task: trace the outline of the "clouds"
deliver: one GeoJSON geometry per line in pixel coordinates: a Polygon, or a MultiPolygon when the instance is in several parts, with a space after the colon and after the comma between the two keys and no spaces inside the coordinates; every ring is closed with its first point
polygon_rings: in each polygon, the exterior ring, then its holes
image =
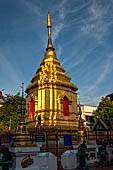
{"type": "Polygon", "coordinates": [[[57,58],[60,60],[62,53],[62,48],[63,47],[59,46],[57,48],[56,54],[57,52],[57,58]]]}
{"type": "Polygon", "coordinates": [[[63,28],[64,24],[63,23],[59,23],[61,24],[55,26],[53,30],[52,37],[53,37],[52,40],[54,42],[56,40],[60,33],[63,28]]]}
{"type": "Polygon", "coordinates": [[[19,85],[20,85],[22,81],[25,81],[25,77],[22,75],[21,71],[17,71],[14,66],[13,63],[10,62],[4,54],[2,49],[0,49],[0,59],[1,63],[0,68],[0,78],[1,76],[0,83],[0,89],[4,88],[5,90],[5,92],[17,93],[19,89],[19,85]]]}
{"type": "MultiPolygon", "coordinates": [[[[74,31],[74,27],[75,29],[75,34],[69,42],[66,42],[68,46],[69,47],[73,45],[74,41],[78,41],[78,44],[74,43],[76,44],[75,48],[71,48],[70,59],[70,61],[68,58],[68,60],[64,58],[63,64],[68,72],[73,76],[72,81],[74,76],[79,79],[78,80],[74,80],[74,83],[79,82],[80,86],[80,91],[81,95],[88,96],[90,93],[90,104],[93,103],[97,104],[101,97],[105,95],[105,91],[102,91],[101,88],[103,81],[105,86],[109,86],[106,81],[107,78],[113,70],[113,65],[112,50],[110,47],[111,45],[109,39],[109,37],[110,33],[112,37],[112,33],[113,19],[112,21],[113,13],[113,8],[111,3],[112,2],[108,0],[107,2],[102,0],[95,0],[85,3],[83,3],[81,8],[74,8],[74,7],[70,10],[68,10],[67,14],[76,14],[74,19],[72,20],[71,25],[74,31]],[[93,54],[96,58],[91,58],[93,54]],[[80,10],[82,10],[83,14],[80,13],[80,10]],[[80,32],[76,28],[80,28],[80,32]],[[108,47],[109,45],[110,50],[109,52],[108,47]],[[74,50],[75,54],[72,54],[74,50]],[[96,55],[94,55],[94,54],[96,50],[96,55]],[[74,11],[71,13],[71,10],[74,11]]],[[[86,96],[86,100],[81,99],[85,103],[89,103],[86,96]]],[[[111,79],[109,83],[113,82],[112,81],[111,79]]],[[[68,26],[70,30],[70,26],[68,25],[68,26]]]]}
{"type": "Polygon", "coordinates": [[[100,0],[98,1],[97,0],[93,1],[93,2],[89,9],[89,14],[91,14],[91,15],[94,20],[98,20],[103,19],[103,16],[104,18],[107,14],[109,9],[109,4],[107,3],[106,5],[108,6],[103,6],[102,1],[100,0]]]}
{"type": "Polygon", "coordinates": [[[27,81],[27,85],[29,84],[29,80],[25,80],[28,78],[32,78],[30,74],[35,73],[35,71],[38,67],[43,57],[47,44],[48,32],[46,28],[47,17],[47,13],[50,12],[52,24],[52,39],[57,56],[65,70],[67,71],[72,78],[72,82],[78,86],[81,100],[81,103],[88,104],[98,104],[100,97],[105,95],[108,91],[104,89],[112,89],[111,84],[113,84],[113,80],[109,78],[109,83],[106,82],[108,77],[113,73],[113,52],[112,48],[113,44],[113,4],[112,0],[49,0],[51,1],[43,0],[39,1],[35,0],[22,0],[18,1],[11,1],[9,10],[8,15],[1,10],[1,16],[4,15],[3,18],[7,18],[7,22],[5,19],[1,19],[1,27],[4,26],[0,31],[1,38],[0,39],[0,58],[2,61],[2,65],[0,69],[0,76],[2,77],[1,88],[11,89],[16,89],[17,86],[21,84],[21,80],[27,81]],[[101,88],[104,82],[105,88],[101,88]],[[13,28],[9,27],[12,22],[13,28]],[[6,30],[5,31],[4,35],[2,30],[6,30]],[[13,85],[11,88],[11,83],[13,85]]]}
{"type": "Polygon", "coordinates": [[[96,90],[100,84],[104,81],[111,71],[113,71],[113,53],[111,54],[109,54],[109,55],[105,61],[102,67],[100,75],[99,75],[95,81],[95,83],[88,88],[88,90],[89,92],[94,91],[92,92],[96,91],[96,90]]]}
{"type": "Polygon", "coordinates": [[[23,3],[27,8],[28,6],[28,8],[31,12],[39,17],[42,17],[43,15],[41,6],[41,2],[40,4],[37,0],[38,4],[36,4],[28,0],[22,0],[21,3],[23,3]]]}
{"type": "MultiPolygon", "coordinates": [[[[65,26],[64,21],[66,14],[65,9],[66,11],[65,6],[65,2],[66,4],[67,0],[63,0],[61,3],[59,8],[56,8],[54,12],[57,11],[59,12],[57,12],[58,16],[56,17],[58,17],[57,21],[53,28],[52,34],[52,38],[53,42],[57,39],[60,33],[64,27],[65,26]]],[[[58,5],[59,7],[59,4],[58,5]]]]}
{"type": "MultiPolygon", "coordinates": [[[[101,97],[105,96],[110,93],[111,93],[110,89],[113,89],[111,88],[112,78],[109,76],[112,75],[113,69],[113,53],[109,53],[106,55],[105,53],[106,57],[106,59],[104,56],[103,61],[102,60],[99,67],[99,65],[95,65],[96,69],[95,70],[97,71],[92,74],[91,73],[92,77],[91,79],[91,76],[86,76],[88,79],[90,83],[87,82],[85,86],[80,85],[80,90],[79,88],[80,92],[79,92],[81,95],[81,99],[82,103],[87,104],[85,103],[92,105],[98,105],[99,101],[100,103],[101,97]],[[95,76],[96,74],[96,78],[95,76]]],[[[94,69],[93,67],[92,69],[94,69]]]]}
{"type": "Polygon", "coordinates": [[[102,96],[93,96],[95,97],[87,96],[80,96],[81,101],[85,104],[87,103],[87,105],[90,105],[97,106],[97,102],[98,104],[101,100],[102,96]]]}
{"type": "Polygon", "coordinates": [[[111,28],[111,26],[113,23],[113,21],[111,19],[113,16],[113,12],[110,11],[113,11],[113,7],[112,7],[110,2],[109,0],[107,1],[97,0],[93,0],[91,5],[89,6],[88,11],[88,18],[86,24],[85,24],[81,27],[81,31],[87,34],[91,34],[93,36],[97,39],[99,43],[102,43],[103,42],[106,35],[107,34],[108,34],[111,28]]]}
{"type": "Polygon", "coordinates": [[[83,50],[83,52],[80,51],[80,52],[73,57],[74,59],[76,56],[76,61],[73,62],[73,58],[71,61],[70,59],[71,63],[67,65],[67,69],[65,70],[69,71],[75,67],[81,64],[83,64],[81,63],[85,61],[85,60],[92,52],[96,47],[96,46],[97,45],[93,46],[87,49],[88,50],[83,50]]]}

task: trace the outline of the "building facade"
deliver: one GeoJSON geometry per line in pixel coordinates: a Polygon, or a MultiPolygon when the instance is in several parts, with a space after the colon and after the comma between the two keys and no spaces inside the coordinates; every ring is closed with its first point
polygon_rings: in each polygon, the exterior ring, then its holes
{"type": "Polygon", "coordinates": [[[96,111],[97,107],[95,106],[85,105],[81,105],[82,117],[82,118],[84,121],[85,126],[89,126],[87,127],[93,126],[94,122],[94,112],[96,111]]]}

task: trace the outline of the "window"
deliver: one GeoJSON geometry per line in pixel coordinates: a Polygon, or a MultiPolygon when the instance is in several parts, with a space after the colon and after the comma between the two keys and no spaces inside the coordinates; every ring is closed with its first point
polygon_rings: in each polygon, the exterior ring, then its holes
{"type": "Polygon", "coordinates": [[[63,100],[63,112],[64,116],[69,116],[69,101],[67,97],[65,96],[63,100]]]}

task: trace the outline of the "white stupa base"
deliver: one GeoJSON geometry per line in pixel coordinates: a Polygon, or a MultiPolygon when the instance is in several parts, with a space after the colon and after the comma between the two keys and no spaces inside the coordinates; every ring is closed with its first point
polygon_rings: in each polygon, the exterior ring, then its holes
{"type": "Polygon", "coordinates": [[[39,170],[54,170],[52,169],[57,170],[57,157],[53,154],[49,152],[44,152],[42,153],[38,153],[37,156],[38,160],[37,165],[39,166],[39,170]]]}
{"type": "Polygon", "coordinates": [[[31,170],[39,170],[37,163],[37,154],[40,150],[40,148],[38,147],[12,147],[11,146],[10,151],[13,155],[14,157],[14,163],[12,168],[9,169],[12,170],[24,170],[22,169],[31,170]],[[24,169],[21,165],[21,162],[24,158],[28,156],[29,154],[30,156],[30,158],[33,159],[33,164],[30,165],[25,168],[24,169]]]}
{"type": "Polygon", "coordinates": [[[79,165],[77,161],[77,155],[76,157],[77,150],[67,150],[69,151],[65,151],[61,156],[61,164],[64,169],[73,169],[77,168],[78,164],[79,165]]]}
{"type": "MultiPolygon", "coordinates": [[[[61,157],[61,163],[63,168],[66,169],[72,169],[77,168],[78,164],[79,166],[79,161],[76,156],[76,154],[78,151],[78,149],[79,145],[74,145],[74,147],[72,147],[76,150],[69,150],[63,153],[61,157]]],[[[86,157],[86,166],[94,166],[96,162],[97,164],[99,161],[97,153],[98,153],[98,148],[101,146],[99,145],[87,145],[87,149],[88,157],[86,157]]]]}

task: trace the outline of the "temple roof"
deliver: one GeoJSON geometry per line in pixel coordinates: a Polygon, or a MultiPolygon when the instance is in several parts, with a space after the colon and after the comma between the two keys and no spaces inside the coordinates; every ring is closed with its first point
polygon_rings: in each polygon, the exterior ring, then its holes
{"type": "Polygon", "coordinates": [[[104,130],[112,130],[113,128],[113,119],[112,118],[108,119],[106,118],[102,118],[104,119],[97,119],[93,127],[93,130],[97,131],[104,130]]]}

